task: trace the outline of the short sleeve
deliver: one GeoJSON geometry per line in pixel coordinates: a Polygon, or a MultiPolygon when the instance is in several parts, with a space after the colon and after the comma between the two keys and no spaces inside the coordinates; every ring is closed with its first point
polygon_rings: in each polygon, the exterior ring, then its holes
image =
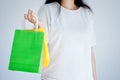
{"type": "Polygon", "coordinates": [[[37,14],[38,19],[41,23],[41,28],[42,26],[45,30],[47,41],[49,44],[49,17],[45,7],[45,5],[44,5],[40,7],[37,14]]]}
{"type": "Polygon", "coordinates": [[[96,44],[96,38],[94,26],[94,16],[92,12],[90,10],[89,12],[89,32],[88,30],[89,43],[90,47],[94,47],[96,44]]]}

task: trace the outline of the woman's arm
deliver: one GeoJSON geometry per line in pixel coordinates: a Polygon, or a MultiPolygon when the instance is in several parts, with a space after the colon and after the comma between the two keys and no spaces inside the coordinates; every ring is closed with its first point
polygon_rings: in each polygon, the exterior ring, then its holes
{"type": "Polygon", "coordinates": [[[92,64],[93,76],[94,80],[97,80],[97,76],[96,69],[96,64],[94,52],[94,48],[92,46],[91,48],[91,60],[92,64]]]}

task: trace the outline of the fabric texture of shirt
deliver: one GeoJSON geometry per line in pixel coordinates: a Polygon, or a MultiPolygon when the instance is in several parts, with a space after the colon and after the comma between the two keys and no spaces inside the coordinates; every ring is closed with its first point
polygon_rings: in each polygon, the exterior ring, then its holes
{"type": "Polygon", "coordinates": [[[47,39],[50,56],[50,63],[48,67],[43,69],[41,74],[41,78],[44,80],[93,80],[91,58],[91,47],[95,46],[96,44],[96,40],[94,30],[94,28],[93,13],[89,10],[86,8],[80,7],[80,8],[76,10],[72,10],[65,8],[58,3],[56,2],[52,2],[54,3],[45,4],[39,9],[38,14],[38,18],[42,23],[42,27],[44,27],[46,32],[47,39]]]}

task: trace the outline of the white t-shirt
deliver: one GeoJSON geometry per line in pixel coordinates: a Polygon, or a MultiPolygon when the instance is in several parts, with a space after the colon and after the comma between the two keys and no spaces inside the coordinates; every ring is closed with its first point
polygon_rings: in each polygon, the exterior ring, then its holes
{"type": "Polygon", "coordinates": [[[42,26],[45,28],[46,32],[49,50],[50,56],[50,63],[48,67],[43,69],[41,75],[42,79],[45,80],[93,80],[92,70],[91,57],[91,50],[90,52],[92,46],[96,45],[96,41],[94,32],[93,23],[93,15],[89,10],[82,7],[76,10],[70,10],[66,8],[65,8],[58,3],[57,2],[53,2],[53,3],[43,5],[39,10],[38,13],[38,17],[41,22],[42,20],[42,26]]]}

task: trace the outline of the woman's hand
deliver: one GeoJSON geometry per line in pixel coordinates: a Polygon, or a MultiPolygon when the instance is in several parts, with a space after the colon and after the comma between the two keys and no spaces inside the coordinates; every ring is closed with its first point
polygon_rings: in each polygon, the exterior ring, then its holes
{"type": "MultiPolygon", "coordinates": [[[[33,11],[29,9],[27,14],[24,14],[24,18],[30,22],[35,25],[36,23],[37,18],[36,20],[37,16],[35,13],[34,11],[33,13],[33,11]]],[[[38,21],[38,28],[40,28],[40,21],[38,21]]]]}
{"type": "Polygon", "coordinates": [[[33,24],[37,23],[36,22],[36,15],[33,11],[29,9],[27,14],[24,14],[24,18],[33,24]]]}

